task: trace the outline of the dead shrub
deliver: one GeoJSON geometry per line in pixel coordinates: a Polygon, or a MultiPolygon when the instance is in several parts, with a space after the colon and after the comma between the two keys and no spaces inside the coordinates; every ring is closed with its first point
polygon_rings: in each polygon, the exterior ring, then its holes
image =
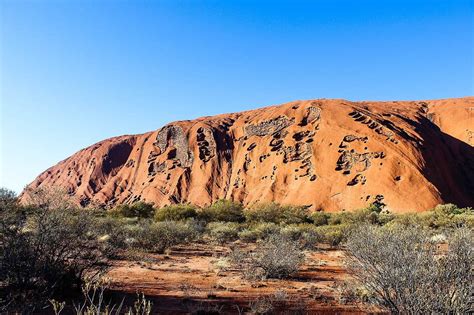
{"type": "Polygon", "coordinates": [[[349,237],[347,244],[348,256],[348,264],[354,275],[370,294],[371,301],[393,313],[421,314],[438,313],[445,314],[452,313],[459,314],[467,312],[469,308],[469,298],[472,291],[474,243],[472,230],[462,229],[458,230],[448,238],[448,250],[444,251],[437,248],[436,243],[430,241],[430,234],[421,227],[414,226],[383,228],[366,225],[353,230],[349,237]]]}
{"type": "Polygon", "coordinates": [[[288,238],[280,234],[276,234],[258,243],[255,251],[242,251],[238,249],[234,249],[230,257],[232,263],[239,269],[241,269],[245,277],[249,279],[286,278],[297,272],[304,259],[304,255],[298,242],[288,238]]]}
{"type": "Polygon", "coordinates": [[[166,221],[162,222],[143,222],[141,226],[137,227],[130,232],[132,238],[129,246],[142,249],[153,252],[162,253],[169,247],[194,240],[198,234],[191,226],[183,222],[177,221],[166,221]]]}

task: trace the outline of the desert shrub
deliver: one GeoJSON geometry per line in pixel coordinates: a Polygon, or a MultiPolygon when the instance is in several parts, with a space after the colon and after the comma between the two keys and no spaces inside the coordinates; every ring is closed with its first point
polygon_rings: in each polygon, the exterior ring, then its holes
{"type": "Polygon", "coordinates": [[[319,226],[328,225],[330,216],[330,214],[320,211],[312,213],[309,217],[310,219],[310,220],[315,226],[319,226]]]}
{"type": "Polygon", "coordinates": [[[379,208],[378,208],[374,206],[367,207],[369,208],[357,210],[351,213],[350,219],[352,224],[366,223],[375,224],[379,224],[379,217],[380,213],[379,208]]]}
{"type": "Polygon", "coordinates": [[[352,225],[346,224],[340,224],[338,225],[332,225],[316,227],[315,231],[319,236],[322,241],[323,242],[328,244],[332,247],[337,247],[347,239],[347,235],[352,225]]]}
{"type": "Polygon", "coordinates": [[[460,227],[464,227],[472,229],[474,229],[474,213],[464,213],[456,215],[452,218],[453,224],[453,226],[460,227]]]}
{"type": "Polygon", "coordinates": [[[453,204],[440,204],[435,207],[432,211],[438,213],[443,213],[447,215],[455,215],[464,214],[468,213],[473,214],[474,209],[469,207],[464,208],[460,208],[457,206],[453,204]]]}
{"type": "Polygon", "coordinates": [[[200,218],[208,222],[219,222],[217,221],[226,222],[242,222],[246,219],[243,214],[243,206],[239,203],[228,200],[222,199],[217,201],[210,206],[203,209],[200,214],[200,218]]]}
{"type": "Polygon", "coordinates": [[[197,214],[195,207],[191,205],[187,204],[179,204],[175,205],[170,205],[156,210],[155,215],[155,221],[165,221],[169,220],[176,221],[185,220],[191,218],[196,218],[197,214]]]}
{"type": "MultiPolygon", "coordinates": [[[[311,224],[304,224],[294,225],[293,234],[293,239],[298,240],[303,248],[312,249],[316,248],[318,243],[320,243],[324,241],[323,235],[318,231],[318,228],[311,224]]],[[[281,234],[285,234],[284,228],[281,234]]]]}
{"type": "Polygon", "coordinates": [[[301,206],[283,206],[277,203],[262,203],[255,205],[251,208],[244,211],[244,214],[247,222],[269,222],[278,224],[282,223],[287,224],[296,224],[300,223],[309,222],[308,213],[307,207],[301,206]]]}
{"type": "Polygon", "coordinates": [[[370,294],[373,302],[393,313],[420,314],[427,314],[434,313],[447,314],[452,313],[459,314],[467,312],[469,305],[469,296],[471,291],[474,263],[473,258],[474,250],[474,236],[471,230],[465,229],[457,229],[448,239],[448,251],[438,249],[435,243],[430,241],[430,234],[424,229],[419,226],[406,226],[394,225],[382,228],[369,225],[357,227],[351,232],[347,243],[348,263],[354,275],[370,294]]]}
{"type": "Polygon", "coordinates": [[[255,241],[261,239],[265,239],[275,234],[279,234],[281,231],[281,227],[274,223],[253,223],[255,224],[250,224],[247,228],[243,230],[241,235],[245,238],[242,240],[251,241],[255,241]]]}
{"type": "Polygon", "coordinates": [[[130,205],[127,204],[119,205],[114,208],[109,212],[111,216],[117,217],[140,218],[150,218],[154,217],[155,209],[152,204],[144,202],[137,202],[130,205]]]}
{"type": "Polygon", "coordinates": [[[344,212],[341,212],[331,213],[328,219],[328,224],[331,225],[337,225],[347,223],[351,221],[350,216],[351,218],[351,216],[350,212],[342,211],[344,212]]]}
{"type": "Polygon", "coordinates": [[[432,210],[420,213],[410,213],[393,216],[393,219],[388,223],[395,225],[410,226],[415,225],[419,225],[433,229],[451,229],[461,227],[474,228],[474,210],[471,208],[459,208],[452,204],[447,204],[445,205],[439,205],[432,210]]]}
{"type": "Polygon", "coordinates": [[[291,225],[286,225],[282,227],[281,226],[280,232],[282,235],[292,240],[296,241],[300,240],[301,236],[302,236],[303,232],[299,225],[293,224],[291,225]]]}
{"type": "Polygon", "coordinates": [[[198,237],[205,233],[207,226],[207,222],[200,220],[197,218],[191,218],[186,221],[186,225],[192,230],[193,230],[195,235],[198,237]]]}
{"type": "MultiPolygon", "coordinates": [[[[128,245],[127,240],[129,237],[129,232],[127,228],[127,223],[121,220],[113,218],[107,217],[101,218],[96,218],[97,223],[96,227],[97,231],[100,236],[99,240],[100,240],[110,246],[110,250],[106,252],[116,255],[118,254],[117,250],[127,249],[128,245]]],[[[113,256],[109,258],[115,258],[118,256],[113,256]]]]}
{"type": "Polygon", "coordinates": [[[3,212],[12,211],[13,209],[18,207],[18,200],[16,195],[15,192],[5,188],[0,188],[0,210],[3,214],[3,212]]]}
{"type": "Polygon", "coordinates": [[[394,219],[387,224],[389,226],[406,226],[421,225],[420,221],[417,214],[415,213],[404,213],[395,216],[394,219]]]}
{"type": "Polygon", "coordinates": [[[65,189],[59,187],[43,186],[45,187],[31,188],[26,188],[23,192],[22,198],[22,202],[25,206],[30,207],[34,209],[60,209],[73,210],[77,208],[77,200],[75,200],[69,195],[65,189]]]}
{"type": "Polygon", "coordinates": [[[439,212],[438,213],[431,211],[427,211],[427,212],[416,214],[417,222],[417,224],[420,224],[426,227],[428,227],[436,229],[443,227],[447,227],[451,226],[452,220],[451,215],[445,214],[447,213],[439,212]]]}
{"type": "Polygon", "coordinates": [[[107,267],[107,257],[113,255],[107,250],[113,250],[102,242],[96,228],[95,219],[86,212],[67,209],[50,209],[48,204],[42,204],[40,208],[29,207],[27,211],[18,211],[2,218],[0,225],[0,281],[6,289],[7,295],[3,302],[10,303],[10,307],[14,307],[20,301],[19,307],[31,312],[35,307],[43,305],[47,299],[61,293],[68,292],[73,292],[79,288],[86,274],[90,275],[101,271],[107,267]]]}
{"type": "Polygon", "coordinates": [[[393,221],[398,216],[387,211],[383,211],[377,215],[377,223],[380,225],[385,225],[393,221]]]}
{"type": "Polygon", "coordinates": [[[273,235],[278,234],[279,234],[281,230],[280,226],[274,223],[268,222],[270,223],[260,223],[256,224],[254,228],[256,232],[260,235],[259,238],[261,239],[265,239],[273,235]]]}
{"type": "Polygon", "coordinates": [[[177,221],[165,221],[161,222],[144,222],[130,231],[132,237],[131,246],[135,248],[138,248],[152,252],[163,253],[165,249],[169,248],[175,245],[191,241],[197,236],[197,232],[189,225],[183,222],[177,221]]]}
{"type": "Polygon", "coordinates": [[[212,222],[207,225],[208,234],[212,240],[222,244],[228,242],[234,241],[238,238],[239,228],[239,224],[232,222],[212,222]]]}
{"type": "Polygon", "coordinates": [[[244,242],[253,242],[257,241],[260,237],[260,234],[255,229],[249,228],[248,228],[241,230],[238,234],[238,238],[244,242]]]}
{"type": "Polygon", "coordinates": [[[297,272],[304,259],[304,255],[298,242],[280,234],[275,234],[267,239],[259,242],[256,248],[253,252],[247,251],[245,252],[238,249],[234,249],[230,257],[231,262],[238,268],[242,270],[245,277],[251,279],[282,278],[286,278],[297,272]]]}
{"type": "Polygon", "coordinates": [[[423,225],[432,228],[451,228],[465,226],[469,226],[472,221],[474,217],[474,210],[471,208],[459,208],[453,204],[437,205],[433,210],[417,214],[418,222],[423,225]]]}
{"type": "Polygon", "coordinates": [[[387,222],[391,220],[392,216],[387,213],[382,214],[376,211],[377,208],[371,207],[366,208],[354,210],[355,211],[347,211],[332,213],[328,219],[328,225],[337,225],[341,224],[345,225],[370,223],[371,224],[381,224],[381,217],[383,217],[383,222],[387,222]]]}
{"type": "Polygon", "coordinates": [[[473,287],[472,280],[474,276],[474,232],[470,229],[464,228],[460,228],[454,230],[448,239],[448,251],[438,260],[436,265],[439,275],[436,279],[437,289],[440,293],[441,299],[433,299],[439,304],[434,308],[442,313],[453,313],[457,314],[464,313],[469,310],[472,311],[472,292],[473,287]]]}

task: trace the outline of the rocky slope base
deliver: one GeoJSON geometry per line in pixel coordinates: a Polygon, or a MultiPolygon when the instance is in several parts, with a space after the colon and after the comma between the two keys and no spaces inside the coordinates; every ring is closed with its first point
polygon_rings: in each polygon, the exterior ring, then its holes
{"type": "Polygon", "coordinates": [[[329,211],[360,208],[374,201],[382,202],[392,212],[422,211],[441,203],[452,202],[462,206],[474,206],[474,97],[427,101],[379,102],[352,102],[344,100],[321,100],[299,101],[238,113],[199,118],[191,121],[177,121],[145,134],[110,138],[84,149],[40,174],[28,187],[59,186],[64,188],[84,206],[92,202],[106,206],[143,200],[159,206],[174,203],[190,202],[199,205],[206,205],[220,198],[232,199],[250,205],[259,202],[274,201],[285,204],[310,205],[313,210],[323,209],[329,211]]]}

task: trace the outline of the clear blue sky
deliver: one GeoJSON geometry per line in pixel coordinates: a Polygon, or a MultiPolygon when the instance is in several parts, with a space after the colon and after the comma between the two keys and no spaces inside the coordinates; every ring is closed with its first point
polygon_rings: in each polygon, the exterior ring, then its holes
{"type": "Polygon", "coordinates": [[[473,95],[473,12],[473,1],[388,1],[384,0],[322,1],[176,1],[77,1],[67,0],[45,1],[0,0],[1,17],[1,100],[0,185],[19,191],[39,173],[82,148],[108,137],[124,134],[140,133],[156,129],[168,122],[227,112],[234,112],[299,99],[324,98],[343,98],[353,100],[431,99],[473,95]]]}

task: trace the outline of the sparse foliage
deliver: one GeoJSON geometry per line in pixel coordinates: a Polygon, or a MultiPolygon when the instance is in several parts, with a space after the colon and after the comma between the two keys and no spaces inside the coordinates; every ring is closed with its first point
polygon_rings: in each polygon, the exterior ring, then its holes
{"type": "MultiPolygon", "coordinates": [[[[87,281],[82,287],[82,301],[74,304],[74,308],[76,315],[117,315],[121,314],[134,315],[147,315],[151,313],[151,302],[147,300],[144,294],[137,294],[137,298],[134,302],[133,306],[128,308],[126,312],[123,311],[123,299],[119,304],[114,304],[110,301],[106,300],[105,295],[108,289],[108,284],[101,279],[93,281],[87,281]]],[[[59,303],[53,300],[52,304],[56,315],[59,315],[56,311],[57,306],[59,303]]]]}
{"type": "Polygon", "coordinates": [[[177,221],[166,221],[162,222],[157,222],[153,223],[145,222],[142,225],[131,232],[133,240],[132,242],[132,246],[158,253],[163,253],[165,249],[175,245],[193,240],[196,236],[196,231],[191,228],[190,226],[183,222],[177,221]]]}
{"type": "Polygon", "coordinates": [[[448,251],[438,248],[435,243],[431,242],[427,231],[419,227],[403,227],[382,228],[366,225],[355,229],[350,235],[347,245],[349,257],[348,263],[354,274],[365,288],[370,292],[374,302],[390,311],[395,313],[418,314],[439,313],[443,314],[454,313],[459,314],[467,311],[469,296],[472,292],[474,241],[472,231],[465,229],[456,231],[448,240],[448,251]]]}
{"type": "Polygon", "coordinates": [[[252,252],[236,249],[232,252],[231,259],[233,264],[244,272],[244,276],[250,279],[282,278],[286,278],[297,272],[304,259],[304,255],[298,243],[280,234],[276,234],[258,243],[256,249],[252,252]]]}

